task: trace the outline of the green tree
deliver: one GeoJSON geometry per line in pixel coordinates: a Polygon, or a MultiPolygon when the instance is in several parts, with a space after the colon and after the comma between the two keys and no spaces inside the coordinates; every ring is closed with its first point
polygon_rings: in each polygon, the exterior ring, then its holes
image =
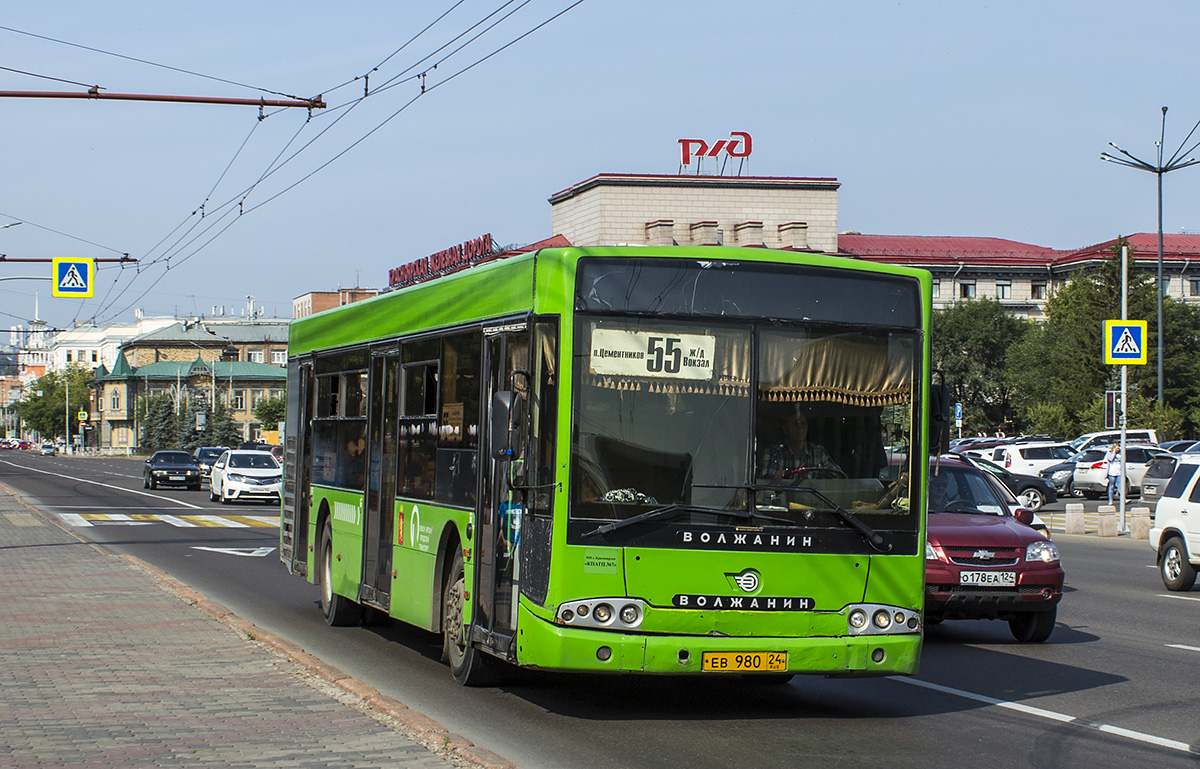
{"type": "MultiPolygon", "coordinates": [[[[1121,269],[1120,250],[1123,240],[1114,245],[1113,254],[1093,270],[1077,275],[1050,298],[1046,305],[1046,322],[1031,332],[1010,351],[1012,382],[1019,395],[1015,400],[1018,412],[1033,429],[1042,431],[1052,424],[1058,426],[1052,432],[1067,438],[1095,426],[1089,412],[1107,387],[1113,369],[1103,363],[1103,322],[1121,317],[1121,269]]],[[[1156,314],[1154,290],[1149,273],[1130,268],[1128,280],[1128,317],[1133,320],[1154,318],[1156,314]]],[[[1130,367],[1130,392],[1143,391],[1148,377],[1153,380],[1156,376],[1153,366],[1130,367]]],[[[1156,346],[1157,330],[1151,320],[1148,346],[1156,346]]]]}
{"type": "Polygon", "coordinates": [[[952,397],[964,406],[964,425],[970,433],[980,429],[989,431],[1009,421],[1011,416],[1012,380],[1008,373],[1007,351],[1027,333],[1030,323],[1008,314],[997,300],[982,299],[958,302],[934,314],[932,328],[932,352],[934,368],[943,372],[952,397]]]}
{"type": "Polygon", "coordinates": [[[253,413],[254,418],[267,429],[275,429],[277,423],[286,421],[287,403],[286,394],[278,396],[263,398],[254,406],[253,413]]]}
{"type": "Polygon", "coordinates": [[[236,447],[241,440],[241,432],[224,402],[219,399],[217,403],[212,410],[205,435],[206,445],[236,447]]]}
{"type": "Polygon", "coordinates": [[[164,449],[176,448],[177,426],[174,400],[171,396],[160,393],[141,399],[139,406],[139,418],[142,426],[141,447],[144,451],[151,452],[164,449]]]}
{"type": "Polygon", "coordinates": [[[37,380],[30,386],[24,399],[17,404],[18,416],[32,429],[45,438],[62,437],[69,441],[79,431],[78,412],[88,410],[89,396],[88,383],[93,376],[90,370],[76,364],[60,372],[49,372],[37,380]],[[69,391],[70,413],[67,412],[67,397],[69,391]]]}

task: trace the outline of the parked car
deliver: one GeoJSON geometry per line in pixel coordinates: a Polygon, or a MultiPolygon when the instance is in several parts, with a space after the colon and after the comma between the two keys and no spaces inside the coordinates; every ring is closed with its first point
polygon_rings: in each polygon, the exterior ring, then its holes
{"type": "Polygon", "coordinates": [[[996,447],[983,456],[1012,473],[1037,476],[1042,469],[1069,459],[1074,453],[1066,442],[1016,442],[1012,444],[996,447]]]}
{"type": "MultiPolygon", "coordinates": [[[[1106,466],[1104,460],[1104,451],[1100,451],[1098,459],[1093,459],[1093,452],[1089,451],[1077,462],[1072,481],[1075,488],[1088,498],[1096,499],[1106,492],[1108,482],[1106,466]]],[[[1152,458],[1163,453],[1157,446],[1143,445],[1135,445],[1131,446],[1126,444],[1126,496],[1140,493],[1142,479],[1152,458]]]]}
{"type": "Polygon", "coordinates": [[[992,476],[962,459],[943,455],[931,469],[928,485],[928,529],[926,551],[926,584],[925,620],[928,625],[950,619],[997,619],[1007,621],[1014,637],[1021,642],[1043,642],[1053,633],[1064,577],[1058,549],[1048,538],[1031,528],[1032,512],[1020,507],[1015,497],[992,476]]]}
{"type": "MultiPolygon", "coordinates": [[[[1082,496],[1082,492],[1075,489],[1073,483],[1073,476],[1077,461],[1084,456],[1093,452],[1081,452],[1058,464],[1052,465],[1040,471],[1038,475],[1054,485],[1059,496],[1082,496]]],[[[1097,460],[1103,457],[1104,452],[1094,452],[1097,460]]]]}
{"type": "Polygon", "coordinates": [[[156,451],[145,463],[143,469],[143,488],[156,489],[161,486],[183,486],[198,491],[201,487],[201,470],[192,455],[185,451],[177,450],[156,451]]]}
{"type": "MultiPolygon", "coordinates": [[[[1082,451],[1092,448],[1103,448],[1121,441],[1121,430],[1110,430],[1084,434],[1071,441],[1069,445],[1076,452],[1082,451]]],[[[1156,430],[1132,430],[1126,429],[1126,443],[1158,444],[1156,430]]]]}
{"type": "Polygon", "coordinates": [[[1179,462],[1156,506],[1154,522],[1150,529],[1149,541],[1156,554],[1156,560],[1162,580],[1166,588],[1173,591],[1188,591],[1195,584],[1197,568],[1200,568],[1200,486],[1197,482],[1200,466],[1195,458],[1188,456],[1179,462]]]}
{"type": "Polygon", "coordinates": [[[58,452],[57,444],[52,443],[42,443],[39,448],[39,453],[43,456],[55,456],[58,452]]]}
{"type": "Polygon", "coordinates": [[[991,474],[1007,487],[1016,497],[1021,506],[1035,512],[1048,503],[1057,501],[1057,491],[1052,483],[1038,476],[1013,473],[987,460],[973,457],[964,456],[971,464],[991,474]]]}
{"type": "Polygon", "coordinates": [[[1174,453],[1168,453],[1155,456],[1148,465],[1142,479],[1140,501],[1150,507],[1152,519],[1155,513],[1155,507],[1172,476],[1180,459],[1186,455],[1174,453]]]}
{"type": "Polygon", "coordinates": [[[203,478],[209,477],[212,466],[223,453],[230,449],[226,447],[204,446],[196,449],[193,455],[200,469],[203,478]]]}
{"type": "Polygon", "coordinates": [[[267,450],[227,450],[213,465],[210,476],[210,499],[225,504],[237,500],[257,500],[267,502],[279,502],[282,488],[282,468],[277,459],[267,450]]]}
{"type": "Polygon", "coordinates": [[[1186,440],[1179,440],[1164,442],[1158,444],[1159,448],[1174,453],[1178,453],[1186,451],[1191,447],[1200,442],[1194,440],[1188,439],[1186,440]]]}

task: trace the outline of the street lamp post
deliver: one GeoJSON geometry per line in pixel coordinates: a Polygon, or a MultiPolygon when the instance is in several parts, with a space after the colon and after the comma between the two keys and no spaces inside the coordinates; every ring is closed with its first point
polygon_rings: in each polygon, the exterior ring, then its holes
{"type": "Polygon", "coordinates": [[[1164,377],[1163,368],[1163,297],[1164,293],[1163,270],[1163,175],[1171,171],[1196,165],[1200,160],[1187,156],[1200,145],[1199,141],[1184,152],[1183,148],[1200,126],[1199,120],[1168,161],[1163,162],[1163,152],[1165,140],[1165,119],[1169,107],[1162,106],[1162,129],[1159,142],[1156,142],[1157,154],[1157,163],[1152,164],[1138,158],[1111,142],[1108,144],[1125,157],[1116,157],[1104,152],[1100,153],[1103,160],[1136,169],[1154,173],[1157,178],[1158,223],[1157,232],[1157,280],[1156,284],[1157,304],[1157,397],[1159,405],[1163,404],[1164,377]]]}

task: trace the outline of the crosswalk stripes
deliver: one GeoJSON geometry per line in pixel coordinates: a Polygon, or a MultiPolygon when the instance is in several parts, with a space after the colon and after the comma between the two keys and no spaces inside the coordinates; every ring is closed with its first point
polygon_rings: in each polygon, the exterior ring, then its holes
{"type": "Polygon", "coordinates": [[[65,523],[78,527],[86,527],[100,525],[141,525],[149,523],[162,523],[181,528],[207,527],[216,528],[242,528],[279,527],[279,515],[268,516],[234,515],[206,515],[132,514],[108,513],[58,513],[65,523]]]}

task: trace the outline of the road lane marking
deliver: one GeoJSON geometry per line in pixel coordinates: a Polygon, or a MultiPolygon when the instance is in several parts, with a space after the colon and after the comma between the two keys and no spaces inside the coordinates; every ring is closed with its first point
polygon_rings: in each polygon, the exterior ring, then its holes
{"type": "Polygon", "coordinates": [[[1172,648],[1190,651],[1200,652],[1200,647],[1192,646],[1181,644],[1167,644],[1167,648],[1172,648]]]}
{"type": "Polygon", "coordinates": [[[53,476],[80,483],[85,483],[128,493],[147,497],[192,509],[206,509],[201,506],[188,503],[182,501],[160,496],[142,491],[135,490],[69,475],[42,470],[0,459],[2,463],[25,470],[53,476]]]}
{"type": "Polygon", "coordinates": [[[1115,726],[1092,721],[1028,705],[998,699],[913,678],[889,676],[890,680],[917,686],[1049,720],[1091,729],[1143,743],[1194,755],[1200,753],[1200,747],[1194,747],[1186,743],[1115,726]]]}
{"type": "Polygon", "coordinates": [[[1200,601],[1200,597],[1185,596],[1181,595],[1165,594],[1158,594],[1158,597],[1168,598],[1180,600],[1193,601],[1200,601]]]}
{"type": "Polygon", "coordinates": [[[225,548],[202,546],[193,546],[193,549],[244,557],[264,557],[274,551],[274,547],[267,546],[256,548],[225,548]]]}

